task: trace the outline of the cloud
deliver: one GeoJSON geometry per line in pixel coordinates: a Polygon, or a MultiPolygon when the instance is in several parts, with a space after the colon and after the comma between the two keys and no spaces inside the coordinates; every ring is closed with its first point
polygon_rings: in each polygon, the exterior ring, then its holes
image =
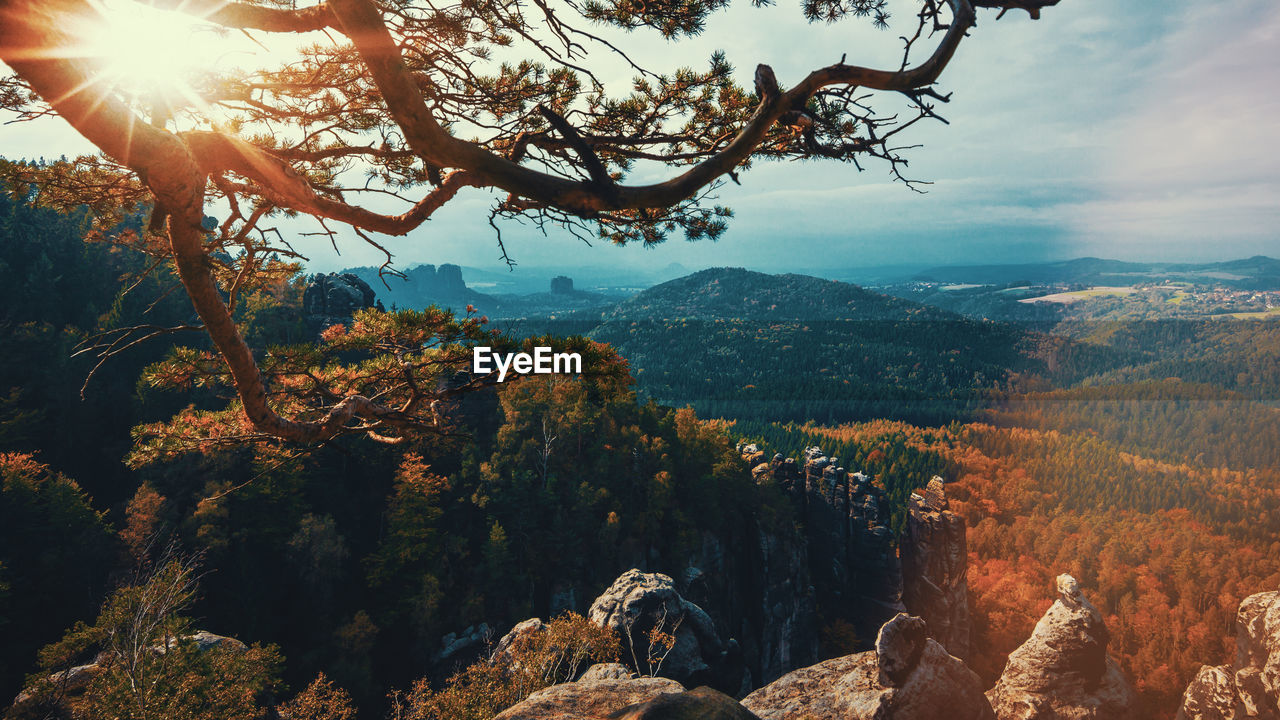
{"type": "MultiPolygon", "coordinates": [[[[1215,2],[1118,3],[1113,0],[1066,0],[1034,22],[1015,12],[998,22],[987,11],[942,78],[941,88],[955,94],[941,112],[952,124],[926,123],[913,128],[903,141],[924,146],[908,152],[910,175],[935,182],[920,196],[890,179],[885,164],[869,161],[865,173],[841,163],[762,163],[721,190],[721,201],[738,211],[727,235],[718,243],[669,242],[656,250],[585,247],[570,235],[507,224],[503,229],[508,248],[525,265],[577,262],[651,266],[737,264],[776,269],[904,262],[965,262],[1000,257],[1009,262],[1086,254],[1133,259],[1217,259],[1266,251],[1280,219],[1280,96],[1270,91],[1280,66],[1280,7],[1271,0],[1222,0],[1215,2]]],[[[885,33],[855,22],[829,26],[805,24],[792,2],[758,9],[743,1],[712,17],[705,35],[673,45],[641,32],[614,37],[638,62],[660,68],[703,64],[713,50],[724,49],[747,85],[757,62],[770,63],[784,86],[847,52],[849,62],[891,67],[900,59],[899,35],[910,21],[909,3],[899,0],[894,7],[900,25],[885,33]]],[[[490,196],[477,191],[455,201],[412,237],[388,241],[401,264],[430,261],[496,266],[497,244],[486,220],[490,196]]],[[[74,153],[83,142],[66,131],[37,129],[0,129],[0,153],[7,155],[74,153]]],[[[338,258],[323,241],[303,242],[318,270],[379,261],[378,253],[351,240],[338,258]]],[[[630,71],[615,58],[607,76],[625,79],[630,71]]],[[[666,179],[666,171],[643,173],[645,180],[666,179]]]]}

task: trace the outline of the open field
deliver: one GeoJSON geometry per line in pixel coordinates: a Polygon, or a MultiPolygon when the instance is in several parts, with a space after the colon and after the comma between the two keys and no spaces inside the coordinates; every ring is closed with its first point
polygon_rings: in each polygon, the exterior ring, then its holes
{"type": "Polygon", "coordinates": [[[1126,296],[1135,292],[1135,288],[1131,286],[1098,286],[1083,290],[1060,293],[1018,300],[1022,303],[1032,303],[1045,302],[1067,304],[1079,301],[1089,297],[1106,296],[1126,296]]]}

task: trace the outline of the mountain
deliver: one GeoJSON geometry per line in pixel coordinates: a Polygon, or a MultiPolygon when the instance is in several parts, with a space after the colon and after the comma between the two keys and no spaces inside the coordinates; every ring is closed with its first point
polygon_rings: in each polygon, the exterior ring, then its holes
{"type": "Polygon", "coordinates": [[[443,264],[438,267],[430,264],[423,264],[409,268],[400,275],[381,274],[379,268],[370,266],[354,268],[343,271],[357,277],[369,284],[386,307],[419,308],[432,304],[447,306],[463,306],[485,300],[487,296],[467,287],[460,267],[452,264],[443,264]]]}
{"type": "MultiPolygon", "coordinates": [[[[544,287],[550,287],[551,291],[523,293],[482,293],[468,286],[463,273],[471,277],[492,278],[494,274],[450,264],[433,265],[425,264],[409,268],[400,275],[380,274],[379,269],[371,266],[355,268],[343,271],[368,283],[386,308],[420,309],[433,304],[462,313],[469,305],[477,312],[495,318],[516,318],[529,315],[550,314],[606,306],[616,301],[619,296],[575,290],[571,278],[559,276],[544,279],[544,287]]],[[[480,282],[484,286],[498,289],[512,285],[491,280],[480,282]]],[[[525,283],[519,286],[528,289],[525,283]]]]}
{"type": "Polygon", "coordinates": [[[646,290],[603,313],[588,336],[613,345],[631,363],[643,393],[662,403],[694,406],[701,416],[839,422],[871,417],[887,417],[933,423],[963,416],[984,391],[1003,381],[1011,370],[1027,370],[1033,363],[1018,351],[1027,336],[1011,326],[978,320],[872,292],[849,284],[800,275],[772,275],[740,269],[708,269],[646,290]]]}

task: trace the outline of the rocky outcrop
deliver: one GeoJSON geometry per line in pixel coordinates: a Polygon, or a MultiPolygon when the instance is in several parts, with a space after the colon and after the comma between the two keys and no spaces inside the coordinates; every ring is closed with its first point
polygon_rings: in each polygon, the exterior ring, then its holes
{"type": "Polygon", "coordinates": [[[1058,598],[1037,624],[1030,638],[1010,655],[1004,671],[997,684],[986,694],[999,720],[1119,720],[1134,717],[1136,696],[1115,662],[1107,654],[1109,633],[1098,610],[1081,594],[1077,581],[1068,574],[1057,577],[1058,598]]]}
{"type": "Polygon", "coordinates": [[[572,278],[565,276],[556,276],[550,280],[550,292],[553,294],[571,294],[575,291],[572,278]]]}
{"type": "Polygon", "coordinates": [[[358,310],[375,306],[376,300],[375,293],[368,283],[351,273],[314,274],[304,290],[303,301],[303,309],[308,318],[316,318],[336,322],[349,318],[358,310]]]}
{"type": "Polygon", "coordinates": [[[598,663],[588,668],[578,680],[579,682],[598,680],[626,680],[634,677],[634,673],[624,665],[620,663],[598,663]]]}
{"type": "Polygon", "coordinates": [[[970,620],[967,593],[967,553],[965,520],[949,510],[943,479],[935,475],[925,490],[911,494],[908,503],[908,513],[900,548],[903,582],[903,603],[909,612],[922,618],[928,623],[931,635],[953,656],[965,660],[969,654],[970,620]]]}
{"type": "Polygon", "coordinates": [[[492,656],[496,658],[509,652],[513,645],[522,638],[542,632],[546,627],[545,623],[539,618],[530,618],[517,624],[494,645],[492,656]]]}
{"type": "Polygon", "coordinates": [[[388,281],[393,297],[400,299],[411,299],[415,302],[404,303],[408,307],[417,307],[436,299],[451,300],[469,300],[472,293],[466,286],[460,266],[452,264],[442,264],[438,267],[431,264],[422,264],[405,271],[402,281],[392,280],[388,281]]]}
{"type": "Polygon", "coordinates": [[[698,606],[680,596],[671,577],[656,573],[646,573],[633,569],[623,574],[601,595],[594,601],[588,613],[588,619],[599,626],[612,630],[620,637],[622,661],[631,663],[639,674],[672,678],[688,686],[706,684],[736,692],[743,686],[743,667],[740,649],[734,640],[722,641],[711,618],[698,606]]]}
{"type": "MultiPolygon", "coordinates": [[[[1184,693],[1176,720],[1242,720],[1247,717],[1236,688],[1235,673],[1231,666],[1202,666],[1184,693]]],[[[1260,717],[1273,718],[1275,714],[1267,714],[1260,717]]]]}
{"type": "Polygon", "coordinates": [[[441,638],[439,650],[430,657],[430,664],[451,673],[456,667],[468,665],[483,655],[494,634],[493,630],[486,622],[478,625],[469,626],[460,632],[451,632],[441,638]]]}
{"type": "Polygon", "coordinates": [[[776,482],[793,500],[805,532],[806,554],[817,603],[827,616],[843,618],[853,623],[859,637],[870,639],[884,622],[902,610],[902,570],[899,563],[897,543],[889,526],[889,510],[882,491],[865,474],[848,472],[835,457],[828,457],[818,446],[807,448],[799,462],[775,453],[771,458],[754,444],[739,447],[757,482],[776,482]]]}
{"type": "Polygon", "coordinates": [[[494,720],[760,720],[732,698],[711,688],[701,687],[686,692],[682,686],[669,679],[647,677],[630,679],[588,679],[585,675],[580,681],[552,686],[532,694],[523,701],[497,715],[494,720]]]}
{"type": "Polygon", "coordinates": [[[532,694],[524,700],[498,714],[493,720],[600,720],[626,707],[651,700],[665,693],[681,693],[685,688],[673,679],[644,677],[631,679],[606,679],[586,680],[550,686],[532,694]]]}
{"type": "Polygon", "coordinates": [[[833,659],[795,671],[752,693],[742,700],[742,705],[764,720],[995,720],[992,708],[983,694],[980,679],[927,635],[927,625],[921,618],[900,614],[883,626],[877,636],[875,650],[833,659]]]}
{"type": "MultiPolygon", "coordinates": [[[[28,703],[48,690],[52,690],[57,695],[59,705],[66,699],[72,699],[83,693],[109,662],[113,660],[114,655],[104,651],[89,663],[51,674],[44,680],[20,693],[12,702],[15,708],[28,703]]],[[[237,639],[200,630],[187,636],[171,638],[150,648],[155,655],[164,655],[179,644],[192,643],[199,652],[216,650],[239,653],[248,650],[247,646],[237,639]]]]}
{"type": "Polygon", "coordinates": [[[818,659],[819,638],[815,592],[810,579],[805,545],[793,530],[790,535],[772,534],[757,528],[754,544],[749,544],[753,570],[749,577],[757,583],[755,622],[751,625],[744,623],[738,635],[753,675],[753,682],[748,690],[776,679],[790,670],[811,664],[818,659]]]}
{"type": "Polygon", "coordinates": [[[688,692],[662,694],[651,700],[628,707],[610,716],[608,720],[759,720],[756,716],[729,696],[707,687],[700,687],[688,692]]]}
{"type": "Polygon", "coordinates": [[[1263,720],[1280,720],[1280,592],[1273,591],[1251,595],[1240,604],[1236,620],[1237,634],[1235,666],[1202,667],[1185,692],[1177,716],[1178,720],[1243,720],[1248,717],[1263,720]]]}

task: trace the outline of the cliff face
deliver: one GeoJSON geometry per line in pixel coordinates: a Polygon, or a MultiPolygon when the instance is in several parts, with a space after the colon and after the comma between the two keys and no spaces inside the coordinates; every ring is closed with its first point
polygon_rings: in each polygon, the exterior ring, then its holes
{"type": "MultiPolygon", "coordinates": [[[[929,637],[925,621],[901,613],[880,628],[874,650],[830,660],[792,672],[745,697],[741,702],[704,686],[687,692],[684,686],[666,678],[634,677],[625,667],[615,664],[591,666],[577,681],[545,688],[497,716],[497,720],[765,720],[996,720],[991,707],[982,691],[979,678],[929,637]]],[[[635,590],[637,578],[628,573],[615,584],[635,590]]],[[[608,604],[616,594],[612,591],[601,598],[608,604]]],[[[623,606],[610,605],[612,614],[623,606]]]]}
{"type": "Polygon", "coordinates": [[[321,322],[325,325],[348,319],[358,310],[375,306],[375,293],[369,285],[358,277],[349,273],[331,273],[313,275],[304,291],[303,300],[303,309],[309,321],[321,322]]]}
{"type": "MultiPolygon", "coordinates": [[[[965,525],[948,509],[939,479],[913,501],[899,561],[899,543],[890,529],[888,505],[880,489],[865,474],[851,473],[817,447],[808,448],[799,461],[746,445],[739,448],[757,483],[775,483],[791,501],[795,524],[769,525],[753,521],[724,535],[707,533],[693,552],[673,564],[669,558],[663,565],[671,577],[650,572],[655,560],[641,547],[618,560],[636,569],[624,574],[589,607],[591,619],[616,629],[638,625],[632,635],[643,638],[660,617],[681,618],[680,642],[661,674],[692,684],[706,684],[738,696],[818,660],[822,645],[818,616],[852,622],[861,647],[869,650],[882,625],[903,610],[903,585],[910,589],[910,611],[926,619],[930,635],[945,653],[960,657],[967,653],[969,626],[965,579],[965,525]]],[[[598,588],[556,585],[548,612],[588,609],[583,604],[598,588]]]]}
{"type": "Polygon", "coordinates": [[[710,616],[700,607],[682,597],[676,590],[674,581],[669,576],[632,569],[621,576],[592,604],[587,617],[594,623],[615,632],[620,637],[623,660],[634,664],[637,671],[644,675],[660,674],[688,685],[709,685],[737,692],[751,682],[744,674],[741,653],[736,639],[722,640],[710,616]],[[658,632],[673,637],[673,643],[666,647],[651,645],[650,640],[658,632]]]}
{"type": "Polygon", "coordinates": [[[819,642],[817,608],[806,556],[806,542],[795,530],[773,530],[754,524],[735,537],[704,536],[699,550],[687,559],[684,571],[677,576],[676,588],[683,597],[706,610],[725,636],[736,640],[747,673],[748,689],[769,682],[790,670],[817,661],[819,642]]]}
{"type": "Polygon", "coordinates": [[[745,697],[741,704],[763,720],[937,720],[995,720],[991,706],[983,695],[980,680],[976,675],[929,637],[926,623],[920,618],[900,614],[879,629],[875,650],[830,660],[793,672],[745,697]]]}
{"type": "Polygon", "coordinates": [[[932,636],[952,655],[961,659],[968,658],[971,626],[968,607],[966,526],[964,519],[950,511],[942,477],[933,477],[923,492],[913,493],[908,502],[908,515],[900,547],[903,579],[903,602],[909,611],[927,621],[932,636]]]}
{"type": "Polygon", "coordinates": [[[884,622],[902,610],[902,570],[899,564],[895,538],[888,526],[889,514],[882,493],[865,474],[849,472],[817,447],[807,448],[800,462],[777,454],[770,459],[755,445],[740,448],[757,482],[775,481],[792,499],[803,527],[807,561],[819,606],[851,620],[859,637],[870,639],[884,622]]]}
{"type": "Polygon", "coordinates": [[[1000,680],[987,694],[999,720],[1122,720],[1134,717],[1136,695],[1114,660],[1107,655],[1109,633],[1098,610],[1082,595],[1076,581],[1070,575],[1060,575],[1057,580],[1058,597],[1036,626],[1031,637],[1011,654],[1000,680]]]}
{"type": "Polygon", "coordinates": [[[460,267],[452,264],[442,264],[438,268],[430,263],[414,267],[405,273],[405,289],[411,294],[425,299],[438,298],[461,298],[466,295],[467,290],[460,267]]]}
{"type": "Polygon", "coordinates": [[[1273,591],[1251,595],[1239,605],[1236,623],[1237,633],[1235,666],[1203,667],[1185,691],[1182,704],[1177,715],[1178,720],[1242,720],[1249,718],[1276,720],[1280,717],[1280,592],[1273,591]]]}

